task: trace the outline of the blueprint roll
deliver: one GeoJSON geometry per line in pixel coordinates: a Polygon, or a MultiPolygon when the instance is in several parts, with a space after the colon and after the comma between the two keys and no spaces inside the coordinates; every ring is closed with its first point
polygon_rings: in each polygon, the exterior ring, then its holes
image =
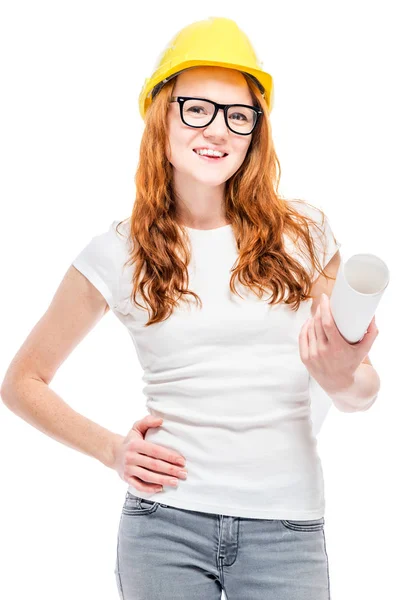
{"type": "Polygon", "coordinates": [[[389,270],[385,262],[376,255],[367,253],[353,254],[347,261],[342,258],[330,299],[331,312],[337,327],[346,341],[353,344],[362,340],[370,324],[389,281],[389,270]]]}

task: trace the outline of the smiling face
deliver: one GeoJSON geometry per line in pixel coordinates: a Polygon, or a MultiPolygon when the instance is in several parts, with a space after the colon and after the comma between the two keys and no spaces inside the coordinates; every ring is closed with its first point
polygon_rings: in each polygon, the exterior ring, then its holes
{"type": "MultiPolygon", "coordinates": [[[[235,134],[226,126],[223,110],[219,110],[216,117],[210,125],[196,129],[183,123],[180,116],[180,107],[178,102],[173,102],[169,105],[168,116],[168,125],[169,141],[171,149],[167,157],[173,168],[175,178],[186,183],[197,184],[214,187],[223,185],[242,165],[251,142],[252,134],[248,135],[235,134]],[[221,159],[205,158],[195,153],[193,149],[208,148],[224,151],[228,155],[221,159]]],[[[241,104],[254,105],[253,99],[245,78],[239,71],[227,68],[208,66],[202,66],[183,71],[177,77],[171,96],[188,96],[208,99],[221,104],[241,104]]]]}

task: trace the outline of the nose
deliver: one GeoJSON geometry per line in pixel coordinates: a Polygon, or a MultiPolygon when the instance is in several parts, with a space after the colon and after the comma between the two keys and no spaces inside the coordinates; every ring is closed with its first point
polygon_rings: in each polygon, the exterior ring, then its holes
{"type": "Polygon", "coordinates": [[[214,119],[204,130],[205,133],[212,136],[225,137],[228,135],[229,130],[226,124],[224,116],[224,112],[222,108],[220,108],[217,113],[216,117],[214,119]]]}

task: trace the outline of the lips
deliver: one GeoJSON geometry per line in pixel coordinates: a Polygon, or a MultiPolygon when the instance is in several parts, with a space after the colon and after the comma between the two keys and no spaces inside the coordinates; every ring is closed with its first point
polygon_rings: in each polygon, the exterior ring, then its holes
{"type": "Polygon", "coordinates": [[[193,151],[199,158],[204,159],[210,161],[215,161],[222,160],[228,156],[229,155],[225,153],[225,155],[221,157],[217,156],[211,156],[198,154],[194,148],[193,151]]]}

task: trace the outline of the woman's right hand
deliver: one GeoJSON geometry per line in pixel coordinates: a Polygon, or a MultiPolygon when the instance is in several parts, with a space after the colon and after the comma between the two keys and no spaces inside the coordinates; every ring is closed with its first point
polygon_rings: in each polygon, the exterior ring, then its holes
{"type": "Polygon", "coordinates": [[[185,461],[184,457],[162,446],[145,441],[144,437],[147,430],[151,427],[159,427],[164,419],[148,415],[142,419],[136,422],[126,436],[116,447],[114,467],[121,479],[141,492],[153,493],[163,490],[163,485],[173,485],[172,481],[179,483],[179,479],[187,479],[179,475],[181,471],[186,472],[183,468],[184,461],[180,466],[179,460],[185,461]]]}

